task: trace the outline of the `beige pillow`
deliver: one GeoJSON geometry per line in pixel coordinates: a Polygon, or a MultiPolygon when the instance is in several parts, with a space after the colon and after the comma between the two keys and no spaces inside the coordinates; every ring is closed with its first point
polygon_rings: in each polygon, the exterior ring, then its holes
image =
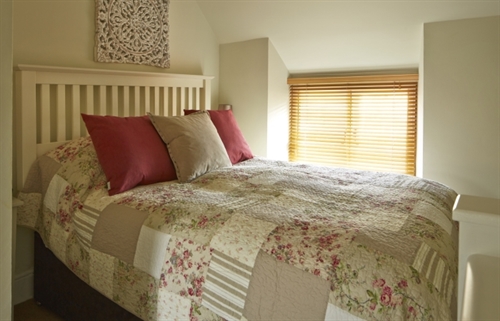
{"type": "Polygon", "coordinates": [[[177,177],[180,182],[188,182],[212,170],[219,168],[232,166],[231,162],[224,146],[207,111],[186,116],[180,116],[166,117],[149,114],[150,119],[161,137],[167,146],[171,158],[176,169],[177,177]]]}

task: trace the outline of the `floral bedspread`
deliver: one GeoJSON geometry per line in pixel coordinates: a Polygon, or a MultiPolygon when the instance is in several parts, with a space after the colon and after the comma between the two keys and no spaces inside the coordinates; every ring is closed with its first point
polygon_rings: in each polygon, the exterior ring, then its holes
{"type": "Polygon", "coordinates": [[[39,232],[47,246],[80,278],[112,300],[144,320],[339,320],[449,320],[454,316],[456,305],[457,270],[457,227],[450,218],[456,192],[439,183],[410,176],[311,166],[257,158],[203,175],[191,183],[169,182],[140,187],[112,197],[107,195],[105,178],[89,137],[70,142],[39,158],[34,165],[19,197],[25,204],[18,212],[18,222],[39,232]]]}

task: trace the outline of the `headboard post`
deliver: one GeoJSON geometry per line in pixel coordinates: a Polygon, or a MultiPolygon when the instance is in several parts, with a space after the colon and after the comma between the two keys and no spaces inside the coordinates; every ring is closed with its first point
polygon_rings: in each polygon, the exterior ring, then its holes
{"type": "Polygon", "coordinates": [[[203,98],[201,105],[205,107],[200,109],[204,110],[210,110],[211,108],[211,83],[210,79],[206,79],[205,81],[204,79],[203,98]]]}
{"type": "Polygon", "coordinates": [[[13,184],[14,191],[18,191],[23,186],[29,170],[37,156],[36,152],[37,134],[36,130],[37,126],[36,119],[36,72],[30,71],[23,72],[15,71],[15,87],[14,104],[15,108],[14,141],[14,158],[13,167],[16,174],[13,184]]]}

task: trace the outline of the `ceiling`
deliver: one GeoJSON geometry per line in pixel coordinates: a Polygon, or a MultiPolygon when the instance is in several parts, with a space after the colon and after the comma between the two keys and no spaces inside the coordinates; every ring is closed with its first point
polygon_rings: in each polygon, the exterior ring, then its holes
{"type": "Polygon", "coordinates": [[[418,67],[422,51],[423,23],[469,18],[500,15],[500,0],[489,1],[473,0],[466,1],[448,0],[425,1],[421,0],[364,1],[310,0],[270,0],[266,1],[252,0],[196,0],[221,44],[268,37],[280,55],[291,74],[304,74],[332,72],[351,72],[373,70],[414,69],[418,67]]]}

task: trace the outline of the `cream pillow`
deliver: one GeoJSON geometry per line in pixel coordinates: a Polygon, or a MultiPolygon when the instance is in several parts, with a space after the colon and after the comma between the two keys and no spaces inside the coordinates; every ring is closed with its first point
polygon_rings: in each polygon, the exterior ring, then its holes
{"type": "Polygon", "coordinates": [[[198,177],[215,169],[232,166],[230,159],[213,123],[210,118],[208,112],[202,112],[186,116],[180,116],[166,117],[149,114],[152,123],[167,146],[171,158],[177,173],[177,177],[180,182],[188,182],[198,177]]]}

